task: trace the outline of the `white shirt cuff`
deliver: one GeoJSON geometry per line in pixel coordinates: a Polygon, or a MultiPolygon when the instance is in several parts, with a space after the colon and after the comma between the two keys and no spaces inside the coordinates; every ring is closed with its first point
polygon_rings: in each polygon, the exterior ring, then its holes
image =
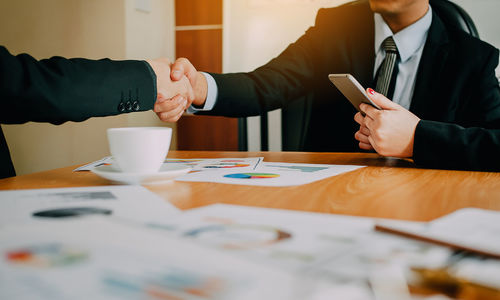
{"type": "Polygon", "coordinates": [[[206,77],[208,87],[207,96],[204,106],[200,108],[194,107],[192,104],[187,110],[188,113],[194,113],[202,111],[208,111],[212,110],[215,105],[217,98],[218,92],[218,88],[214,78],[209,74],[204,72],[200,72],[206,77]]]}

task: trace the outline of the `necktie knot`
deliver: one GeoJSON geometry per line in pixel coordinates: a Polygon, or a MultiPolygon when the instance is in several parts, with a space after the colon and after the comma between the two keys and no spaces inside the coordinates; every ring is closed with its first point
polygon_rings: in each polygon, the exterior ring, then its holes
{"type": "Polygon", "coordinates": [[[398,50],[395,42],[393,38],[391,37],[389,37],[385,39],[382,44],[383,49],[387,52],[396,53],[398,53],[398,50]]]}

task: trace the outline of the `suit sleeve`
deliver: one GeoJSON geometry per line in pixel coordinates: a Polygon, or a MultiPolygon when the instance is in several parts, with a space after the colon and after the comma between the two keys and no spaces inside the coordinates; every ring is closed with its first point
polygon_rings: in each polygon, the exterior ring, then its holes
{"type": "Polygon", "coordinates": [[[264,65],[249,73],[211,74],[214,78],[218,87],[217,101],[212,111],[199,114],[221,115],[231,117],[238,117],[258,115],[264,112],[283,107],[288,99],[296,99],[305,94],[307,90],[311,90],[313,85],[318,66],[321,66],[321,59],[316,50],[321,40],[318,28],[318,22],[323,19],[321,9],[316,20],[316,25],[307,30],[307,32],[294,43],[288,46],[280,55],[264,65]]]}
{"type": "Polygon", "coordinates": [[[92,60],[78,58],[70,59],[55,57],[38,61],[27,54],[11,55],[4,47],[0,47],[0,102],[2,106],[0,113],[0,123],[9,124],[17,124],[31,121],[58,124],[68,121],[83,121],[91,117],[115,115],[126,112],[152,109],[156,98],[156,77],[145,61],[113,61],[108,59],[92,60]]]}
{"type": "Polygon", "coordinates": [[[467,108],[471,117],[466,123],[470,126],[461,126],[454,124],[423,120],[417,125],[414,142],[414,160],[417,165],[433,168],[456,169],[484,171],[500,171],[500,160],[498,156],[500,152],[500,89],[498,81],[495,75],[495,69],[498,64],[498,50],[494,49],[490,54],[485,64],[481,67],[482,73],[478,75],[478,82],[474,84],[476,88],[472,94],[473,100],[467,108]]]}
{"type": "Polygon", "coordinates": [[[500,129],[490,129],[474,127],[466,128],[457,125],[431,121],[422,121],[418,124],[415,136],[415,141],[414,158],[417,165],[434,168],[455,169],[483,171],[500,171],[500,129]]]}

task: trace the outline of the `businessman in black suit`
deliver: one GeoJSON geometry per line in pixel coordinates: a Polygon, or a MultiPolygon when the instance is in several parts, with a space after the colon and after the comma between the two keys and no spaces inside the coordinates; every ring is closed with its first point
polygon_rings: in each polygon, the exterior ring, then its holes
{"type": "MultiPolygon", "coordinates": [[[[38,61],[26,54],[15,56],[9,53],[6,48],[0,46],[0,124],[19,124],[31,121],[58,124],[68,121],[80,122],[92,117],[117,115],[117,114],[154,109],[160,118],[166,119],[180,116],[193,96],[191,86],[186,78],[174,83],[170,79],[170,63],[165,59],[142,61],[123,61],[76,59],[68,59],[57,57],[38,61]]],[[[0,127],[0,178],[14,176],[15,172],[3,133],[0,127]]]]}
{"type": "MultiPolygon", "coordinates": [[[[250,73],[222,74],[201,74],[185,59],[178,60],[172,67],[172,79],[186,73],[194,87],[196,96],[192,106],[206,109],[214,83],[210,83],[212,77],[215,82],[215,105],[200,114],[220,115],[238,117],[256,115],[278,108],[286,106],[288,102],[307,94],[312,94],[312,108],[304,150],[311,151],[358,151],[360,143],[353,136],[361,127],[352,119],[356,112],[352,106],[328,80],[328,73],[352,73],[364,87],[376,87],[387,50],[383,47],[386,37],[392,37],[398,49],[396,65],[398,72],[391,78],[388,97],[424,121],[415,127],[414,135],[418,137],[425,135],[426,139],[416,138],[412,157],[417,164],[426,167],[489,170],[492,166],[473,157],[482,151],[482,143],[471,144],[476,148],[465,152],[461,160],[456,160],[456,155],[432,148],[438,144],[429,141],[441,140],[443,144],[456,142],[448,130],[439,130],[451,123],[464,128],[479,127],[487,130],[499,128],[500,112],[500,93],[495,75],[495,68],[498,63],[498,50],[488,44],[476,39],[457,29],[446,27],[429,5],[428,0],[370,0],[350,3],[336,8],[322,9],[318,12],[316,23],[306,33],[270,62],[250,73]]],[[[455,149],[451,146],[445,149],[455,149]]]]}

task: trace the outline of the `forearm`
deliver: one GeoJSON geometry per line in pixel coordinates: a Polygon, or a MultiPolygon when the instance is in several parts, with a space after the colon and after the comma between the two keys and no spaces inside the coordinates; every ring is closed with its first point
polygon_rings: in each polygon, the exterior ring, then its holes
{"type": "Polygon", "coordinates": [[[122,113],[119,109],[120,102],[137,101],[138,107],[130,107],[131,109],[148,110],[152,108],[155,100],[154,79],[143,61],[111,61],[106,59],[97,61],[82,59],[66,59],[58,57],[38,61],[28,55],[11,56],[3,47],[0,54],[0,70],[3,79],[1,85],[2,94],[0,100],[4,108],[0,111],[0,123],[23,123],[29,121],[60,123],[67,121],[82,121],[94,116],[104,116],[122,113]]]}
{"type": "Polygon", "coordinates": [[[288,46],[281,54],[264,65],[251,72],[245,73],[211,74],[217,83],[218,89],[217,101],[213,110],[209,112],[203,112],[203,114],[221,115],[231,117],[240,117],[260,115],[265,112],[284,107],[287,103],[300,97],[313,90],[318,84],[317,78],[327,78],[327,73],[320,70],[322,64],[320,55],[321,39],[317,29],[312,28],[295,42],[288,46]]]}
{"type": "Polygon", "coordinates": [[[229,117],[241,117],[259,115],[262,110],[258,100],[259,96],[255,93],[254,82],[249,77],[247,73],[233,73],[231,74],[210,74],[214,79],[218,88],[217,95],[217,99],[212,110],[208,111],[200,112],[200,114],[219,115],[229,117]]]}

